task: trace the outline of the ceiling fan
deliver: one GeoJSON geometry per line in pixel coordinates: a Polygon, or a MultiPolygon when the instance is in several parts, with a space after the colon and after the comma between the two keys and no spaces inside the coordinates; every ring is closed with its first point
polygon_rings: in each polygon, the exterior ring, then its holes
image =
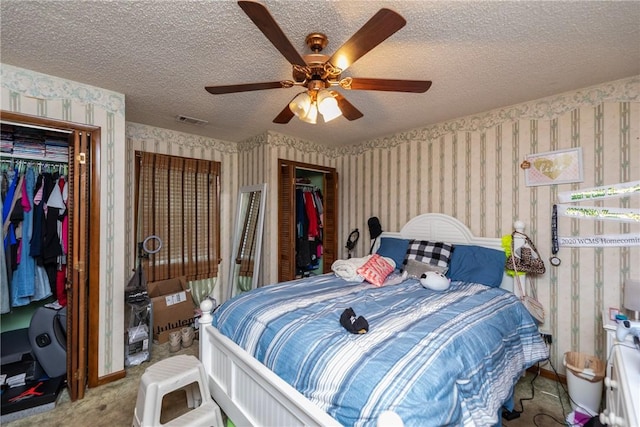
{"type": "Polygon", "coordinates": [[[265,6],[257,2],[240,0],[238,4],[254,23],[280,52],[293,65],[292,80],[217,86],[205,86],[206,91],[216,95],[249,91],[294,87],[298,85],[307,89],[297,94],[292,100],[274,119],[274,123],[287,124],[295,115],[305,122],[316,123],[319,111],[326,122],[342,115],[349,120],[355,120],[363,117],[363,113],[355,107],[339,92],[330,88],[338,86],[346,90],[368,90],[423,93],[430,88],[432,81],[347,77],[341,78],[341,74],[356,61],[404,26],[407,21],[393,10],[382,8],[330,57],[322,53],[328,42],[327,35],[318,32],[310,33],[306,38],[305,42],[313,53],[303,56],[296,50],[265,6]]]}

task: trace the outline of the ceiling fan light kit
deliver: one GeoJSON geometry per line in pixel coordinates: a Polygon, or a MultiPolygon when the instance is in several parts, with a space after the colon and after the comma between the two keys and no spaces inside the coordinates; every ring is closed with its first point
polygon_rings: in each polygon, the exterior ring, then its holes
{"type": "Polygon", "coordinates": [[[317,119],[317,110],[313,104],[311,98],[309,94],[305,92],[301,92],[293,99],[289,105],[289,107],[295,116],[296,115],[301,120],[311,124],[315,124],[317,119]]]}
{"type": "Polygon", "coordinates": [[[368,90],[422,93],[426,92],[431,85],[431,81],[346,77],[341,80],[341,74],[352,64],[404,26],[407,22],[398,13],[386,8],[381,9],[368,21],[330,57],[320,52],[327,46],[328,40],[326,35],[318,32],[310,33],[304,41],[313,53],[303,56],[296,50],[265,6],[257,2],[242,0],[237,3],[247,15],[286,59],[291,63],[293,80],[204,87],[208,92],[215,95],[241,92],[302,86],[307,90],[296,95],[292,100],[274,119],[273,123],[286,124],[295,116],[304,122],[316,124],[319,111],[326,123],[342,115],[350,121],[363,117],[362,113],[339,92],[327,89],[333,86],[339,87],[344,90],[368,90]]]}
{"type": "Polygon", "coordinates": [[[311,106],[311,97],[306,92],[302,92],[297,94],[290,103],[289,107],[294,114],[299,117],[304,116],[307,114],[311,106]]]}
{"type": "Polygon", "coordinates": [[[306,92],[302,92],[295,96],[289,105],[289,109],[301,120],[308,123],[316,124],[318,113],[322,115],[324,122],[328,122],[342,115],[342,111],[340,109],[337,101],[332,92],[326,89],[323,89],[318,91],[310,90],[306,92]]]}
{"type": "Polygon", "coordinates": [[[342,115],[342,113],[339,108],[338,103],[330,91],[325,89],[319,92],[316,97],[317,101],[317,107],[319,111],[322,115],[326,123],[342,115]]]}

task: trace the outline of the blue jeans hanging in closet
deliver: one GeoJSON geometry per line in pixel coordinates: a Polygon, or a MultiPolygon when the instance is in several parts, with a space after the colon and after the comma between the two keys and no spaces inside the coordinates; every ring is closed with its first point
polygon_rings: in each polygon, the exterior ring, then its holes
{"type": "MultiPolygon", "coordinates": [[[[30,244],[33,228],[34,203],[35,173],[33,168],[29,167],[25,175],[26,191],[31,209],[23,214],[21,259],[16,270],[13,275],[11,289],[12,287],[12,306],[16,307],[26,305],[33,301],[41,300],[52,295],[51,288],[45,270],[41,266],[37,266],[34,258],[29,255],[30,251],[30,244]]],[[[20,188],[15,191],[21,191],[20,188]]]]}

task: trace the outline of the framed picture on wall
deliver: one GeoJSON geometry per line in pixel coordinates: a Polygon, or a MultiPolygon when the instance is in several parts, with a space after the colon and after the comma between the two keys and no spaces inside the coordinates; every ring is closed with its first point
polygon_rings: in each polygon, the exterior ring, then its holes
{"type": "Polygon", "coordinates": [[[527,155],[522,167],[525,171],[525,176],[526,186],[536,186],[582,182],[583,180],[582,147],[568,149],[541,153],[531,154],[527,155]]]}

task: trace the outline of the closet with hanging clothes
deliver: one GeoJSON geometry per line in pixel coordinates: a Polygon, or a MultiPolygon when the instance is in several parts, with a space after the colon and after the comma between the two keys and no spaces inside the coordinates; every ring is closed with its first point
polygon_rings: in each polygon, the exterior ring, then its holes
{"type": "Polygon", "coordinates": [[[323,207],[322,176],[298,168],[296,180],[296,277],[305,277],[323,271],[323,242],[324,232],[323,207]],[[316,181],[314,185],[311,180],[316,181]]]}
{"type": "Polygon", "coordinates": [[[58,309],[66,306],[65,288],[68,244],[68,161],[69,155],[68,134],[18,126],[2,123],[1,138],[0,180],[3,230],[2,267],[0,274],[3,278],[0,293],[2,314],[10,313],[13,309],[35,303],[31,310],[43,305],[58,309]]]}
{"type": "Polygon", "coordinates": [[[333,168],[280,159],[278,199],[279,208],[278,217],[279,228],[278,233],[278,280],[282,281],[330,272],[331,265],[336,258],[337,248],[337,171],[333,168]]]}
{"type": "Polygon", "coordinates": [[[99,181],[97,170],[91,167],[91,150],[99,153],[100,127],[5,111],[0,116],[0,186],[3,240],[0,257],[0,298],[3,366],[6,353],[27,351],[6,336],[18,336],[25,329],[29,329],[28,348],[50,378],[65,374],[71,400],[83,398],[86,385],[97,385],[97,342],[99,309],[88,310],[89,305],[98,307],[98,292],[89,293],[98,281],[97,270],[99,259],[99,227],[88,230],[89,217],[99,225],[99,192],[90,183],[99,181]],[[31,342],[35,318],[37,327],[48,330],[49,340],[31,342]],[[57,314],[50,321],[41,319],[44,312],[57,314]],[[87,358],[88,348],[94,355],[87,358]]]}
{"type": "MultiPolygon", "coordinates": [[[[0,127],[0,209],[2,213],[2,244],[0,248],[0,310],[2,314],[1,355],[1,371],[8,384],[2,383],[3,395],[16,396],[38,383],[44,404],[56,400],[64,381],[67,363],[66,342],[67,311],[66,280],[69,217],[68,212],[68,161],[69,155],[68,134],[2,123],[0,127]]],[[[22,408],[9,397],[0,402],[3,416],[11,417],[22,408]]]]}

